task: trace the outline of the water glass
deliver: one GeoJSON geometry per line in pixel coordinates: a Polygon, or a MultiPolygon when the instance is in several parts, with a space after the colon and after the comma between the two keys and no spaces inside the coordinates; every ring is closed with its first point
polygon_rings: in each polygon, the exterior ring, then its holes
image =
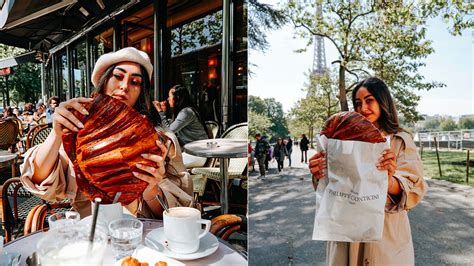
{"type": "Polygon", "coordinates": [[[57,265],[102,265],[108,239],[106,232],[105,232],[96,227],[93,243],[89,242],[90,226],[78,225],[74,225],[72,226],[60,228],[46,232],[37,244],[37,250],[39,261],[42,266],[57,265]]]}
{"type": "Polygon", "coordinates": [[[136,219],[118,219],[111,222],[108,227],[115,258],[118,259],[122,258],[126,256],[131,256],[135,250],[139,245],[142,241],[142,236],[143,226],[142,222],[136,219]]]}
{"type": "Polygon", "coordinates": [[[55,213],[51,215],[48,219],[49,228],[52,229],[62,228],[76,224],[80,221],[80,216],[78,212],[72,211],[65,211],[67,212],[59,213],[55,213]]]}

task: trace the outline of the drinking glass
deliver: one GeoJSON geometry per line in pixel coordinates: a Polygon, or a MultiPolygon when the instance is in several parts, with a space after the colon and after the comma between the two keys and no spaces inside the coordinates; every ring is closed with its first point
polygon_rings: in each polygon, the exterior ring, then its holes
{"type": "Polygon", "coordinates": [[[60,228],[46,232],[44,237],[37,243],[37,251],[40,263],[43,266],[56,265],[102,265],[108,239],[106,233],[98,228],[96,228],[93,243],[89,242],[90,226],[74,225],[73,226],[60,228]]]}
{"type": "Polygon", "coordinates": [[[78,212],[72,211],[65,211],[67,212],[59,213],[55,213],[48,217],[48,221],[49,227],[50,229],[54,229],[61,228],[73,225],[78,223],[80,219],[80,216],[78,212]]]}
{"type": "Polygon", "coordinates": [[[142,222],[136,219],[118,219],[111,222],[108,227],[115,258],[119,259],[126,256],[131,256],[135,250],[142,241],[142,236],[143,226],[142,222]]]}

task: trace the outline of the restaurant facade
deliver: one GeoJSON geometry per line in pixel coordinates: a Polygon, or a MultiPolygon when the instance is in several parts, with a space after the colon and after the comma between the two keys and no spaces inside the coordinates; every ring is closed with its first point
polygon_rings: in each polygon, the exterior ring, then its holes
{"type": "Polygon", "coordinates": [[[132,46],[145,52],[150,56],[155,69],[152,84],[153,98],[161,101],[167,98],[168,90],[177,83],[188,89],[204,120],[218,121],[225,128],[233,124],[247,121],[247,36],[246,5],[243,0],[231,1],[172,1],[73,1],[24,1],[3,1],[0,25],[0,43],[36,51],[36,59],[42,66],[42,94],[44,100],[56,94],[62,101],[81,96],[88,96],[94,88],[90,80],[92,70],[97,59],[103,54],[125,47],[132,46]]]}

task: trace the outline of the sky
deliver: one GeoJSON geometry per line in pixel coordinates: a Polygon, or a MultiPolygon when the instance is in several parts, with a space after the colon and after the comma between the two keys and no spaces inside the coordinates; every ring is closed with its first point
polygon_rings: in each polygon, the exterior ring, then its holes
{"type": "MultiPolygon", "coordinates": [[[[432,47],[436,51],[425,59],[426,67],[419,70],[425,77],[425,81],[436,81],[444,83],[446,87],[433,89],[429,91],[417,92],[421,97],[417,110],[422,114],[433,115],[449,115],[457,117],[466,114],[474,114],[474,95],[473,80],[474,72],[473,63],[474,59],[473,48],[474,33],[472,29],[463,31],[462,36],[452,36],[447,29],[447,25],[439,19],[431,19],[428,24],[427,39],[432,40],[432,47]]],[[[304,84],[308,81],[307,74],[312,69],[313,55],[313,46],[308,47],[306,53],[295,53],[297,49],[305,48],[306,40],[294,38],[292,26],[288,25],[281,29],[267,33],[267,39],[271,47],[263,53],[257,51],[249,50],[250,71],[253,72],[249,78],[249,94],[263,98],[273,98],[282,103],[285,112],[289,111],[294,106],[298,99],[305,97],[304,84]]],[[[336,49],[329,41],[325,39],[326,63],[329,67],[331,62],[338,59],[338,55],[336,49]]]]}

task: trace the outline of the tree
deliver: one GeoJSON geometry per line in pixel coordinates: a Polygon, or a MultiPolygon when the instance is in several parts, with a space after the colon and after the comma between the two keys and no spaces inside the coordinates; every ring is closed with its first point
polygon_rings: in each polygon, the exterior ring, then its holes
{"type": "Polygon", "coordinates": [[[268,31],[277,29],[282,27],[286,23],[286,18],[283,12],[279,10],[273,8],[271,5],[262,3],[256,0],[249,0],[248,3],[249,10],[248,23],[248,38],[249,46],[251,49],[263,51],[267,49],[269,45],[268,41],[266,39],[268,31]]]}
{"type": "Polygon", "coordinates": [[[278,103],[274,98],[268,98],[262,99],[258,97],[250,95],[248,103],[248,110],[261,115],[268,117],[271,123],[269,128],[270,134],[272,139],[276,137],[283,137],[287,136],[289,132],[282,105],[279,101],[278,103]]]}
{"type": "Polygon", "coordinates": [[[462,129],[474,129],[474,117],[463,117],[465,118],[460,118],[459,123],[459,128],[462,129]]]}
{"type": "MultiPolygon", "coordinates": [[[[8,90],[7,92],[6,77],[0,77],[0,88],[3,98],[4,105],[8,104],[6,100],[7,99],[6,95],[8,92],[12,104],[18,105],[19,102],[35,102],[40,98],[41,92],[41,83],[40,64],[29,63],[23,64],[12,67],[12,74],[9,75],[8,80],[8,90]]],[[[24,53],[26,50],[1,44],[0,45],[0,59],[2,59],[18,55],[24,53]]]]}
{"type": "Polygon", "coordinates": [[[426,82],[418,69],[426,65],[422,60],[435,51],[431,46],[431,41],[425,40],[426,30],[425,26],[426,19],[419,15],[419,11],[413,3],[404,5],[394,2],[386,2],[381,10],[374,14],[374,23],[367,26],[369,33],[364,38],[368,44],[363,48],[367,64],[367,69],[383,80],[388,86],[393,96],[398,110],[403,117],[403,120],[408,123],[420,120],[422,117],[416,110],[420,97],[414,92],[420,90],[429,90],[436,87],[442,87],[446,85],[438,82],[426,82]]]}
{"type": "Polygon", "coordinates": [[[452,117],[448,117],[441,120],[440,127],[441,131],[452,131],[457,129],[457,126],[455,122],[452,117]]]}
{"type": "Polygon", "coordinates": [[[250,138],[254,138],[255,134],[259,133],[263,135],[271,135],[271,133],[270,128],[272,124],[269,117],[268,117],[263,114],[254,112],[255,111],[249,110],[248,113],[249,135],[250,138]]]}
{"type": "Polygon", "coordinates": [[[328,1],[323,4],[322,0],[308,2],[308,1],[289,0],[286,6],[285,10],[296,29],[296,33],[302,37],[308,39],[308,45],[312,44],[314,36],[320,36],[330,40],[337,50],[339,55],[339,59],[332,63],[339,63],[339,100],[342,111],[348,111],[348,107],[346,95],[346,72],[355,62],[362,61],[361,53],[363,48],[366,44],[362,37],[366,27],[365,23],[375,11],[375,4],[372,2],[367,3],[364,1],[328,1]],[[321,6],[321,12],[325,17],[314,16],[317,4],[321,6]]]}
{"type": "Polygon", "coordinates": [[[331,78],[330,73],[322,74],[313,74],[309,73],[309,84],[306,84],[307,97],[299,100],[295,105],[290,112],[292,121],[298,121],[301,125],[305,125],[312,147],[313,145],[312,140],[314,136],[314,129],[322,126],[323,124],[330,116],[338,111],[337,88],[337,81],[331,78]]]}
{"type": "Polygon", "coordinates": [[[364,76],[376,75],[385,80],[391,89],[397,106],[407,122],[414,122],[422,118],[415,108],[420,98],[415,92],[445,85],[434,81],[426,82],[423,76],[419,74],[418,68],[424,66],[424,58],[433,52],[430,42],[425,40],[426,26],[427,20],[438,15],[440,10],[444,17],[453,23],[453,34],[473,25],[472,19],[468,18],[470,4],[459,0],[443,1],[396,1],[316,1],[290,0],[285,6],[285,11],[295,27],[297,35],[307,39],[308,45],[312,44],[314,36],[320,36],[326,38],[336,47],[339,57],[332,62],[339,64],[339,98],[342,111],[348,111],[347,93],[356,83],[346,77],[347,72],[358,81],[364,76]],[[315,15],[315,8],[319,5],[324,18],[315,15]]]}

